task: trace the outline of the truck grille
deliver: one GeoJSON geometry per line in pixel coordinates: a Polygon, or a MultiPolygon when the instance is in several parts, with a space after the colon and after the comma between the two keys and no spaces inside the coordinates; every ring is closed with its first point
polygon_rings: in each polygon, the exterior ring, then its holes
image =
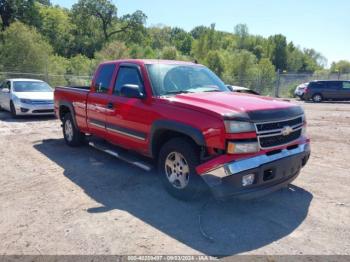
{"type": "Polygon", "coordinates": [[[301,115],[300,117],[288,120],[272,122],[259,123],[255,124],[257,131],[257,135],[260,145],[261,149],[266,149],[288,144],[300,138],[302,134],[303,122],[303,118],[301,115]]]}

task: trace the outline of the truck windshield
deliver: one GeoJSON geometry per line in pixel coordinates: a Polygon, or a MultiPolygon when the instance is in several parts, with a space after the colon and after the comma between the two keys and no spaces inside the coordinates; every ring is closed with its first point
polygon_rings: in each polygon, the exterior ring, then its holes
{"type": "Polygon", "coordinates": [[[51,87],[46,83],[44,82],[26,81],[18,81],[13,83],[14,92],[51,92],[53,91],[51,87]]]}
{"type": "Polygon", "coordinates": [[[223,82],[211,71],[207,68],[203,66],[193,65],[178,65],[156,64],[147,65],[148,74],[149,74],[153,89],[156,94],[160,96],[171,95],[183,93],[213,92],[220,92],[229,91],[223,82]]]}

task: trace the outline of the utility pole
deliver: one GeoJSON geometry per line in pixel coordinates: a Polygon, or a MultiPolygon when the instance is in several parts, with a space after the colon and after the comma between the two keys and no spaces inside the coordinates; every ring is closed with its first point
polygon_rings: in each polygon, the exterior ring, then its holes
{"type": "Polygon", "coordinates": [[[280,70],[278,69],[276,73],[276,81],[275,92],[274,96],[277,97],[279,97],[280,81],[280,70]]]}

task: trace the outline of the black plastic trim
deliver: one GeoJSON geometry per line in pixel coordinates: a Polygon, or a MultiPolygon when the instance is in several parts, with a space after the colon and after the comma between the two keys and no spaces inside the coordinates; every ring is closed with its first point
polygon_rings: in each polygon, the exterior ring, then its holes
{"type": "Polygon", "coordinates": [[[76,120],[75,111],[72,103],[67,101],[63,101],[65,100],[59,102],[59,112],[62,106],[68,107],[72,117],[73,121],[74,124],[77,129],[78,127],[76,120]]]}
{"type": "Polygon", "coordinates": [[[249,117],[252,122],[253,122],[275,121],[292,118],[300,116],[304,114],[304,112],[302,108],[298,106],[293,106],[291,107],[271,110],[271,109],[267,110],[263,110],[253,111],[247,112],[247,113],[249,117]]]}
{"type": "Polygon", "coordinates": [[[158,120],[153,123],[151,130],[150,136],[149,151],[152,158],[155,154],[154,149],[155,151],[155,139],[156,141],[158,135],[163,132],[166,131],[174,131],[180,133],[181,133],[190,137],[194,140],[197,145],[202,146],[206,146],[206,144],[204,136],[200,130],[194,127],[178,122],[167,120],[158,120]]]}
{"type": "Polygon", "coordinates": [[[140,139],[141,140],[146,140],[147,136],[147,134],[143,132],[142,132],[127,128],[112,124],[108,123],[106,123],[106,128],[112,131],[112,132],[115,131],[124,134],[124,135],[140,139]]]}

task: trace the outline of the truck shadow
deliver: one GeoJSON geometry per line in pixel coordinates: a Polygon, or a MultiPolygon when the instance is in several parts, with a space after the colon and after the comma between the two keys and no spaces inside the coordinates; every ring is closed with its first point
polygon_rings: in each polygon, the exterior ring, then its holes
{"type": "Polygon", "coordinates": [[[106,155],[91,148],[86,147],[75,149],[67,148],[62,139],[47,140],[33,146],[39,151],[64,169],[64,175],[74,183],[84,190],[87,195],[99,203],[99,207],[91,207],[86,211],[92,214],[115,210],[122,210],[127,212],[151,226],[195,250],[208,255],[223,257],[253,250],[265,246],[290,234],[303,222],[307,215],[310,203],[313,198],[312,194],[298,187],[293,186],[270,195],[262,199],[253,201],[239,201],[217,202],[206,196],[198,202],[188,203],[181,202],[169,196],[164,190],[156,174],[152,173],[147,173],[106,155]],[[202,235],[199,226],[199,214],[201,217],[203,230],[212,238],[211,242],[202,235]]]}

